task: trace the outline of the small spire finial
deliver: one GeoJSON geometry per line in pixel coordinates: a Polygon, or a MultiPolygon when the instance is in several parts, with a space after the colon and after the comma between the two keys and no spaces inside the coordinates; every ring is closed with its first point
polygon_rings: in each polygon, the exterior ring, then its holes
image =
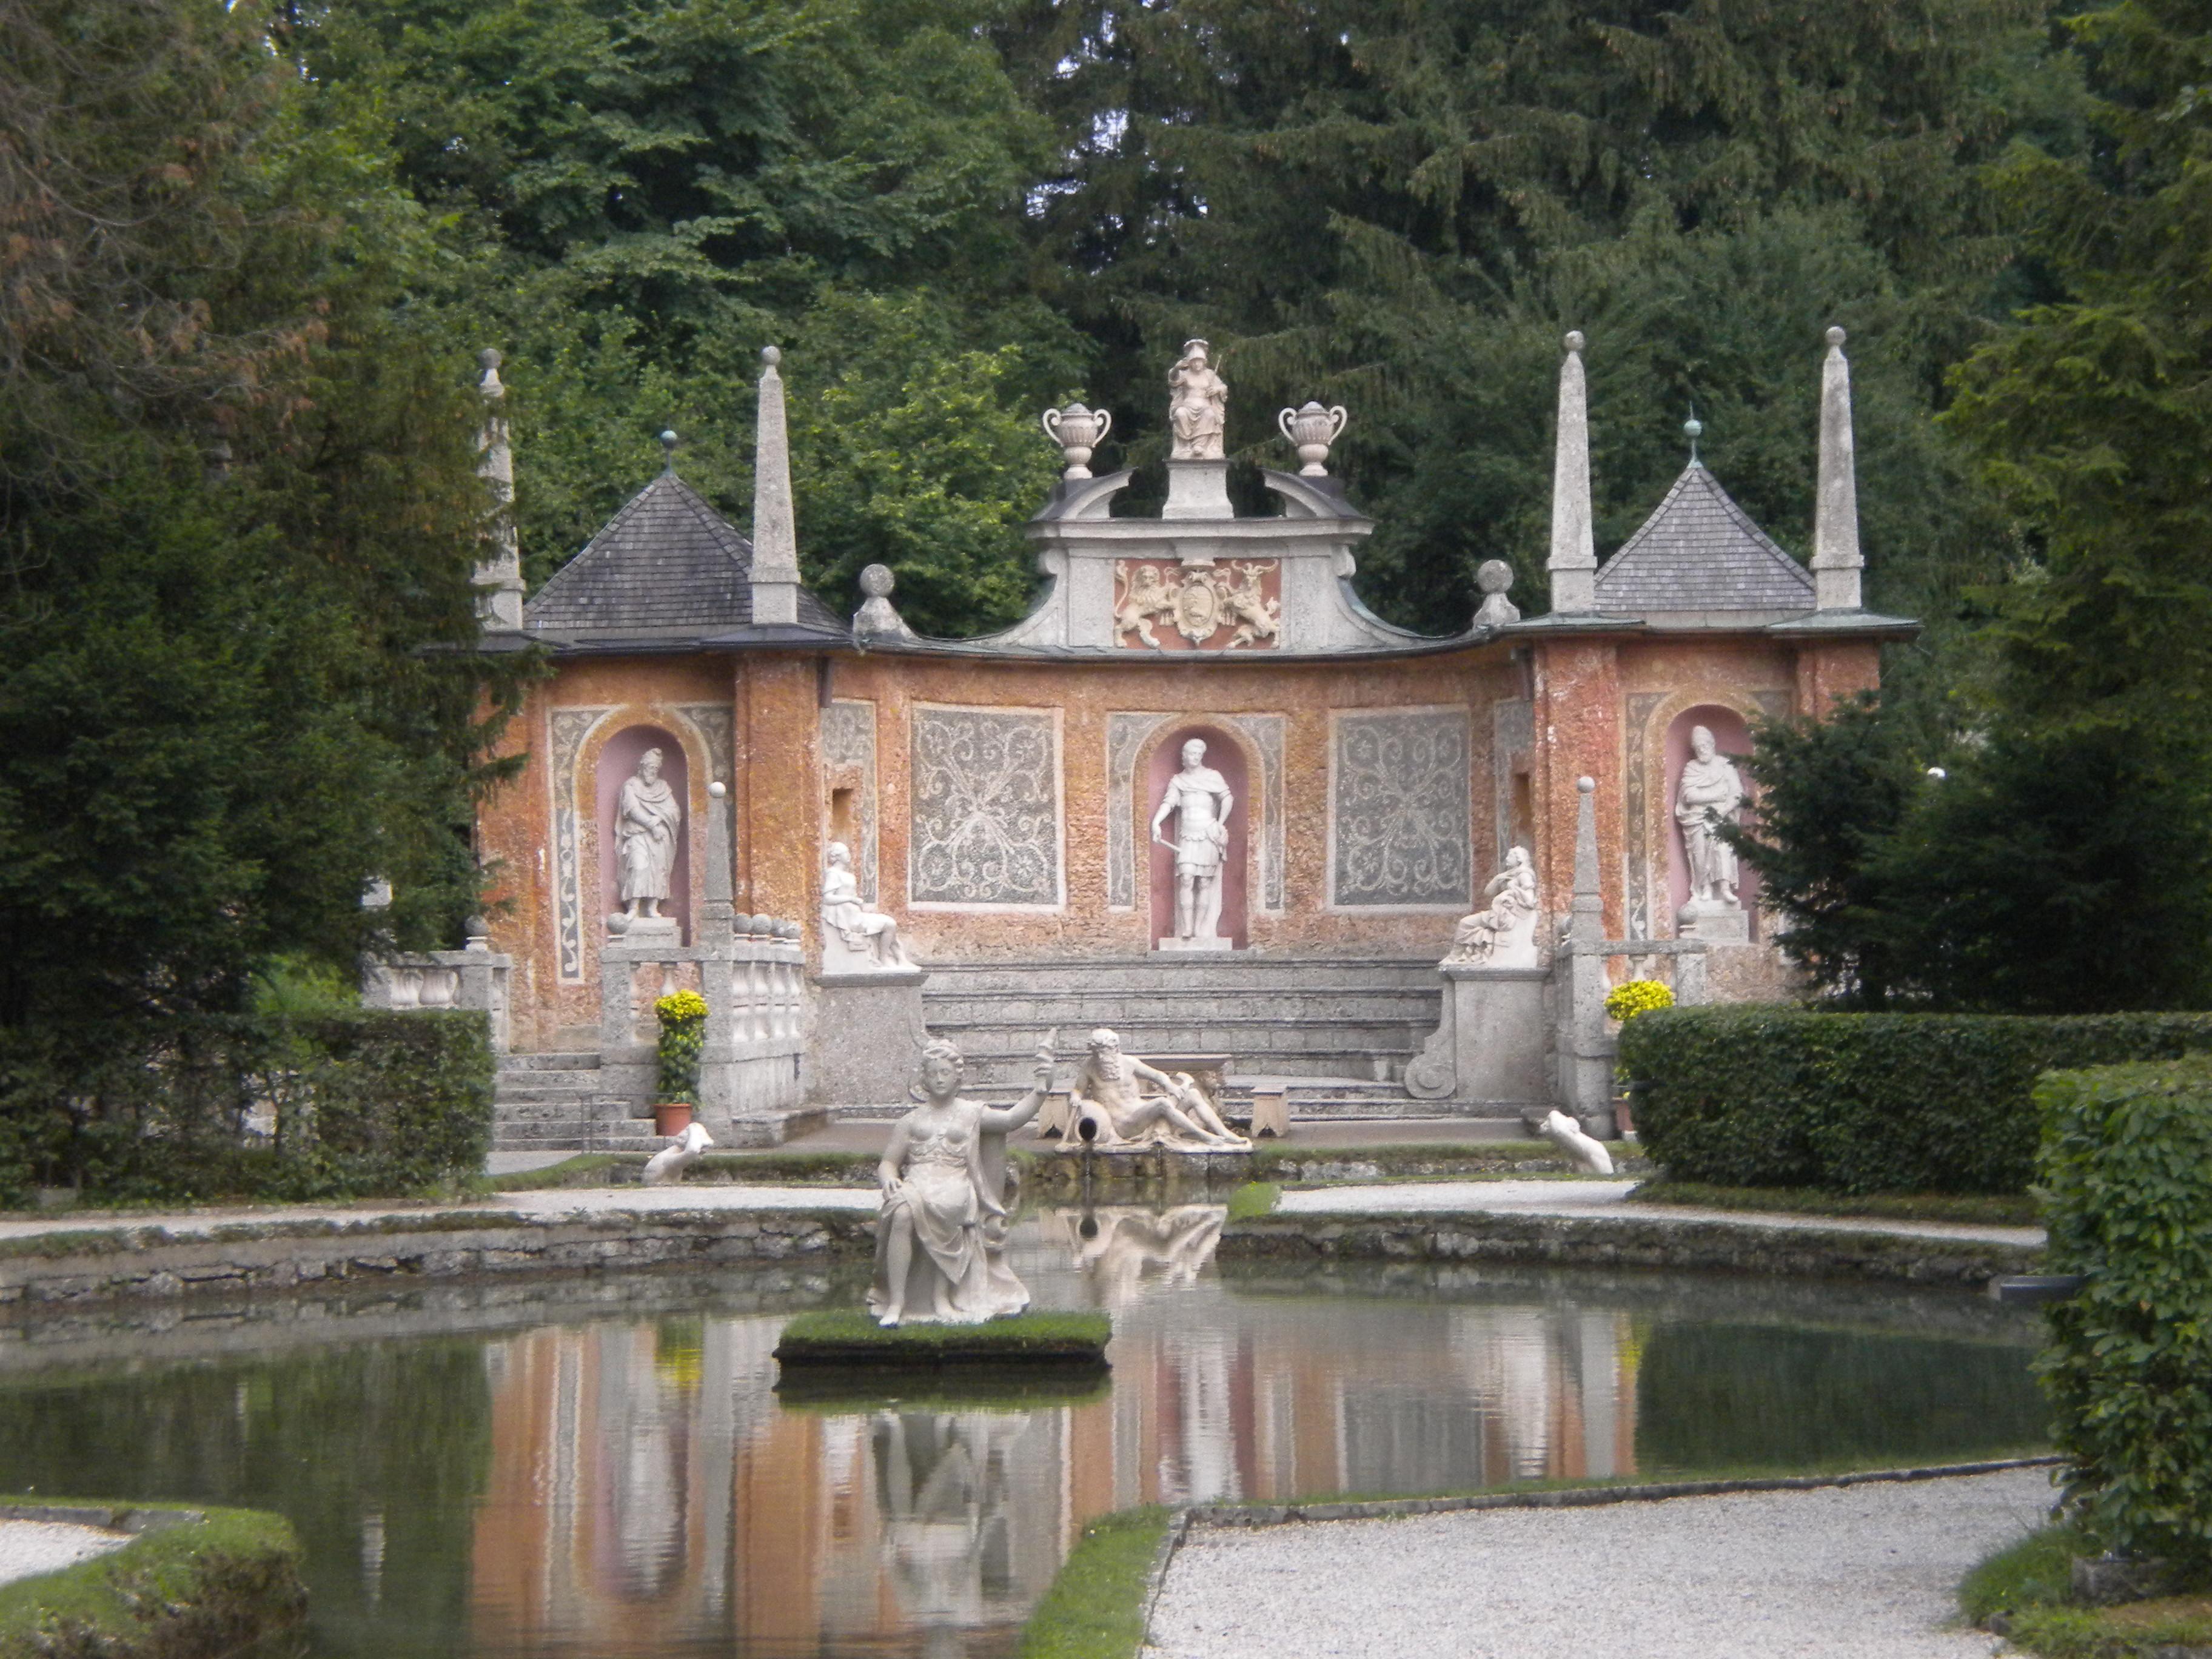
{"type": "Polygon", "coordinates": [[[1845,343],[1847,338],[1846,331],[1840,326],[1832,325],[1826,331],[1826,342],[1832,348],[1839,349],[1845,343]]]}
{"type": "Polygon", "coordinates": [[[1690,465],[1699,465],[1698,442],[1704,429],[1703,423],[1697,419],[1693,402],[1690,406],[1690,414],[1682,428],[1690,446],[1690,465]]]}
{"type": "Polygon", "coordinates": [[[659,435],[659,441],[664,450],[665,472],[673,475],[675,469],[675,455],[678,442],[678,434],[672,429],[663,431],[659,435]]]}
{"type": "Polygon", "coordinates": [[[1563,343],[1565,349],[1572,353],[1578,353],[1584,349],[1586,343],[1584,335],[1578,329],[1566,333],[1564,337],[1563,343]]]}
{"type": "Polygon", "coordinates": [[[772,344],[763,347],[761,354],[762,361],[766,368],[772,370],[777,368],[781,360],[781,352],[779,348],[772,344]]]}

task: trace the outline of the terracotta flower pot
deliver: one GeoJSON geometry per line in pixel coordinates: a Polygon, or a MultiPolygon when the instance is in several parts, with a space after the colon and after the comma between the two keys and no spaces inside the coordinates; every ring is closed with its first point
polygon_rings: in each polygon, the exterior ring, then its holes
{"type": "Polygon", "coordinates": [[[680,1135],[690,1126],[693,1117],[693,1105],[687,1102],[659,1103],[653,1109],[656,1133],[664,1138],[672,1138],[680,1135]]]}

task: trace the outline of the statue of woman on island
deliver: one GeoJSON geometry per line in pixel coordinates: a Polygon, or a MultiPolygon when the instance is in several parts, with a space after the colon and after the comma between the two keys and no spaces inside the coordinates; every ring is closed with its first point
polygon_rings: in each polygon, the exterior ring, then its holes
{"type": "Polygon", "coordinates": [[[664,757],[659,748],[648,748],[640,758],[635,774],[623,782],[619,794],[616,819],[619,869],[619,896],[630,917],[658,918],[659,902],[669,899],[682,810],[670,785],[659,776],[664,757]]]}
{"type": "Polygon", "coordinates": [[[1171,459],[1222,459],[1224,456],[1225,408],[1229,387],[1209,362],[1210,344],[1201,338],[1186,342],[1182,355],[1170,373],[1170,398],[1171,459]]]}
{"type": "Polygon", "coordinates": [[[884,1327],[895,1327],[905,1321],[973,1324],[1024,1310],[1030,1295],[1006,1263],[1005,1136],[1033,1120],[1051,1085],[1054,1065],[1049,1039],[1037,1050],[1036,1083],[1013,1107],[997,1110],[957,1096],[965,1062],[957,1046],[935,1038],[924,1049],[920,1077],[926,1099],[896,1124],[878,1166],[882,1199],[877,1225],[876,1271],[866,1305],[884,1327]]]}

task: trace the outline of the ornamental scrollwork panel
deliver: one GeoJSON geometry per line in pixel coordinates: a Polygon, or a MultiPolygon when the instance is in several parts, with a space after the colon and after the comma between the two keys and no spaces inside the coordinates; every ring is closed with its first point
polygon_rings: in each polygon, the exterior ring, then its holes
{"type": "Polygon", "coordinates": [[[1054,717],[1048,712],[953,708],[916,707],[912,723],[909,896],[912,902],[968,907],[1057,907],[1062,901],[1058,736],[1054,717]]]}
{"type": "Polygon", "coordinates": [[[1461,709],[1340,714],[1335,723],[1332,792],[1332,902],[1340,907],[1463,907],[1471,901],[1470,737],[1467,714],[1461,709]]]}

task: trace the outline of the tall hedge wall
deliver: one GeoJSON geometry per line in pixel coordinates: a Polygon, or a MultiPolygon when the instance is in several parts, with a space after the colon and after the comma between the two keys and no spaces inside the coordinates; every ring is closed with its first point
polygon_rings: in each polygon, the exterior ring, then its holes
{"type": "Polygon", "coordinates": [[[119,1065],[91,1091],[64,1091],[22,1051],[0,1052],[0,1200],[21,1201],[33,1187],[74,1187],[93,1200],[178,1201],[222,1196],[297,1200],[399,1194],[440,1185],[480,1170],[490,1140],[494,1069],[487,1016],[471,1012],[398,1012],[367,1010],[307,1016],[196,1020],[170,1031],[155,1063],[119,1065]]]}
{"type": "Polygon", "coordinates": [[[2031,1094],[2038,1074],[2051,1069],[2173,1058],[2212,1048],[2212,1014],[2166,1013],[2054,1017],[1824,1013],[1763,1004],[1662,1010],[1635,1018],[1622,1028],[1620,1060],[1638,1090],[1634,1118],[1646,1151],[1674,1177],[1732,1185],[1808,1187],[1849,1194],[1893,1192],[2013,1193],[2025,1190],[2033,1176],[2039,1130],[2031,1094]]]}
{"type": "Polygon", "coordinates": [[[2038,1179],[2048,1195],[2049,1257],[2055,1270],[2087,1274],[2084,1290],[2048,1310],[2054,1342],[2038,1366],[2057,1412],[2057,1443],[2072,1460],[2069,1486],[2100,1542],[2128,1553],[2168,1559],[2199,1581],[2212,1577],[2212,1060],[2197,1060],[2047,1073],[2034,1091],[2044,1127],[2038,1179]]]}

